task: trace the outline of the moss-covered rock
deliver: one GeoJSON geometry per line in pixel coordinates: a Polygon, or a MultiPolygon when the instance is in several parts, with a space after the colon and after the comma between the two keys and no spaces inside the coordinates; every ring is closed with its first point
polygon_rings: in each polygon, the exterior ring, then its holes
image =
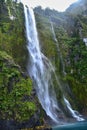
{"type": "Polygon", "coordinates": [[[0,51],[0,116],[1,114],[0,119],[13,119],[17,121],[22,121],[30,119],[33,114],[37,111],[37,107],[35,102],[36,102],[34,98],[33,99],[32,90],[32,83],[31,79],[22,72],[20,67],[14,63],[13,58],[9,56],[6,52],[0,51]]]}
{"type": "Polygon", "coordinates": [[[25,28],[24,21],[25,23],[24,16],[24,11],[23,4],[21,3],[12,2],[12,0],[7,0],[5,4],[5,2],[1,3],[3,2],[0,2],[1,9],[0,7],[1,10],[0,15],[0,50],[7,52],[7,53],[15,59],[13,60],[23,68],[21,69],[26,69],[27,57],[26,39],[25,36],[25,28]]]}

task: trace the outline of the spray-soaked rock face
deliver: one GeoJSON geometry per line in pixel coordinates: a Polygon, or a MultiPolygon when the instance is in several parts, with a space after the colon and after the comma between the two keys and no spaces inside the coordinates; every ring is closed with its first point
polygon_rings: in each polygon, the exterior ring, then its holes
{"type": "MultiPolygon", "coordinates": [[[[86,102],[87,102],[86,98],[85,98],[87,94],[86,92],[87,90],[86,85],[87,87],[87,75],[86,70],[87,66],[86,61],[86,57],[87,53],[86,49],[86,42],[83,42],[83,39],[87,37],[87,16],[86,18],[87,12],[87,1],[85,0],[81,0],[76,3],[70,6],[68,10],[67,10],[63,13],[58,12],[50,9],[44,10],[39,6],[34,9],[36,18],[37,27],[39,35],[40,42],[42,51],[51,61],[55,66],[55,70],[57,74],[60,77],[61,81],[63,87],[66,92],[65,92],[68,97],[68,98],[74,109],[75,109],[85,114],[87,113],[86,111],[87,107],[86,102]],[[57,46],[56,45],[55,37],[53,36],[54,32],[58,41],[57,46]],[[60,51],[57,48],[59,45],[60,51]],[[53,23],[54,31],[53,28],[50,26],[52,26],[53,23]],[[83,103],[83,99],[84,101],[85,103],[83,103]],[[51,24],[50,22],[51,19],[51,24]],[[53,31],[53,35],[52,33],[53,31]]],[[[54,82],[55,86],[54,84],[57,94],[57,98],[61,100],[61,95],[58,88],[56,84],[56,82],[54,82]]]]}
{"type": "MultiPolygon", "coordinates": [[[[55,70],[48,58],[44,56],[45,55],[41,53],[39,42],[36,26],[36,24],[33,11],[29,8],[25,6],[24,7],[25,18],[26,34],[28,43],[27,44],[30,57],[30,64],[32,64],[28,67],[28,71],[31,77],[32,78],[35,85],[35,90],[36,88],[37,95],[41,104],[43,108],[46,112],[46,113],[54,122],[58,123],[59,121],[57,110],[58,112],[59,110],[64,119],[64,116],[62,110],[59,108],[57,99],[56,98],[56,94],[54,90],[54,86],[52,76],[53,73],[55,78],[54,78],[57,82],[57,83],[64,96],[64,91],[60,80],[57,75],[56,76],[55,70]]],[[[62,56],[60,52],[60,50],[56,36],[56,35],[54,31],[53,23],[50,20],[50,24],[52,31],[53,36],[54,38],[54,42],[56,39],[56,45],[58,50],[58,54],[60,57],[61,65],[63,66],[62,69],[64,74],[65,72],[65,70],[63,61],[62,56]]],[[[77,115],[74,111],[69,103],[69,102],[65,97],[63,103],[64,103],[68,109],[67,110],[71,113],[72,117],[76,118],[78,121],[80,118],[79,114],[77,115]]],[[[62,98],[63,100],[63,97],[62,98]]]]}
{"type": "Polygon", "coordinates": [[[53,87],[49,90],[49,85],[51,88],[52,84],[51,81],[50,83],[51,77],[52,65],[50,65],[49,60],[47,58],[44,58],[44,60],[47,59],[46,60],[48,63],[48,67],[47,69],[42,59],[42,56],[39,45],[39,41],[38,39],[36,25],[34,15],[32,10],[25,7],[24,6],[25,10],[25,21],[26,31],[28,43],[28,48],[30,57],[31,67],[28,68],[29,73],[34,80],[33,82],[35,83],[35,88],[40,102],[43,108],[46,112],[48,116],[50,116],[56,123],[58,120],[58,118],[55,110],[55,106],[57,110],[57,103],[54,92],[53,87]],[[29,40],[30,38],[31,40],[31,41],[29,40]],[[35,50],[37,51],[32,51],[35,50]]]}

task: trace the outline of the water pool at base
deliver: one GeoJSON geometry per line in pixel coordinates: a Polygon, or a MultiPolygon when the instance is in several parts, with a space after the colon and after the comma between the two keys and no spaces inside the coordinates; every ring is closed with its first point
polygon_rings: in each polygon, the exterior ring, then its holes
{"type": "Polygon", "coordinates": [[[53,127],[52,130],[87,130],[87,121],[85,121],[83,122],[73,123],[59,126],[53,127]]]}

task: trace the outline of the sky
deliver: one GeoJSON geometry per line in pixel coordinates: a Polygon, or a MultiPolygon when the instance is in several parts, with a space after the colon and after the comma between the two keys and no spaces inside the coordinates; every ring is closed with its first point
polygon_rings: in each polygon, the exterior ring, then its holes
{"type": "Polygon", "coordinates": [[[25,3],[31,7],[33,7],[33,8],[40,5],[40,7],[41,5],[43,9],[44,8],[48,7],[52,9],[54,9],[60,11],[66,11],[64,10],[70,6],[68,5],[71,5],[73,3],[79,1],[77,0],[20,0],[24,3],[25,3]]]}

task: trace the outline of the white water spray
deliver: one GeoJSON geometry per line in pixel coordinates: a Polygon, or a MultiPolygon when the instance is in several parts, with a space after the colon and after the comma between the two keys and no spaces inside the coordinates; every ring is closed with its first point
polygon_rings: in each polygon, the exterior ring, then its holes
{"type": "MultiPolygon", "coordinates": [[[[66,75],[64,61],[63,63],[62,53],[61,55],[59,44],[57,39],[56,36],[54,29],[53,24],[51,20],[51,18],[48,19],[50,19],[51,27],[53,35],[54,40],[56,44],[58,52],[62,66],[63,75],[65,76],[66,75]]],[[[72,116],[78,121],[83,121],[84,119],[83,120],[82,115],[78,114],[80,113],[76,111],[72,109],[72,108],[68,100],[64,97],[63,97],[65,104],[67,107],[72,116]]],[[[61,84],[59,80],[58,80],[60,88],[61,88],[61,84]]]]}
{"type": "Polygon", "coordinates": [[[61,111],[60,110],[57,103],[55,93],[53,87],[54,87],[52,82],[51,79],[52,78],[51,75],[53,73],[54,69],[52,66],[52,65],[48,59],[41,53],[39,43],[36,27],[35,19],[34,17],[33,10],[25,6],[24,5],[25,21],[26,30],[27,40],[28,43],[27,46],[29,52],[30,58],[30,65],[28,66],[28,70],[29,74],[33,80],[34,82],[36,91],[40,102],[43,108],[46,112],[47,115],[56,122],[58,122],[58,120],[57,111],[61,111]]]}
{"type": "Polygon", "coordinates": [[[64,61],[63,63],[63,58],[61,53],[60,50],[59,44],[57,39],[56,36],[54,29],[53,24],[50,17],[49,17],[52,31],[54,41],[56,45],[58,53],[59,59],[60,57],[60,63],[61,61],[63,75],[66,75],[64,61]]]}
{"type": "Polygon", "coordinates": [[[79,121],[84,121],[84,118],[83,120],[82,115],[79,114],[78,111],[72,109],[72,108],[68,100],[64,97],[64,102],[66,103],[67,107],[74,118],[78,120],[79,121]]]}

